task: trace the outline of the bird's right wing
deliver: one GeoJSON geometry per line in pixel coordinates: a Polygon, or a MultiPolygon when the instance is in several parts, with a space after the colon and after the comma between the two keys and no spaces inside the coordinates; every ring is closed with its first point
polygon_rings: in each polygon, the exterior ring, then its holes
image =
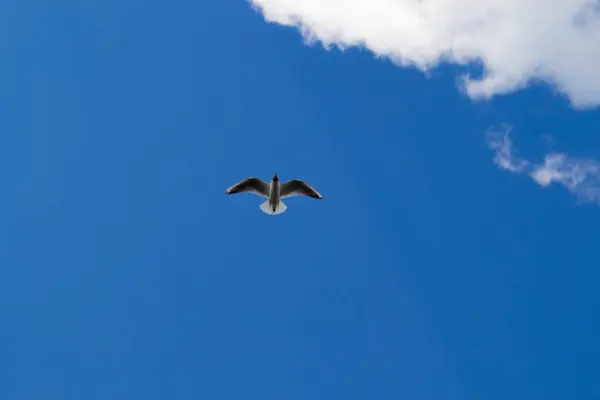
{"type": "Polygon", "coordinates": [[[268,198],[269,194],[269,184],[263,181],[258,178],[251,177],[246,179],[235,184],[227,189],[226,193],[231,195],[232,194],[240,193],[244,192],[256,194],[260,196],[268,198]]]}
{"type": "Polygon", "coordinates": [[[288,197],[300,195],[311,197],[317,199],[322,199],[321,193],[319,193],[312,187],[305,182],[300,180],[295,179],[289,181],[282,184],[280,190],[280,196],[282,199],[288,197]]]}

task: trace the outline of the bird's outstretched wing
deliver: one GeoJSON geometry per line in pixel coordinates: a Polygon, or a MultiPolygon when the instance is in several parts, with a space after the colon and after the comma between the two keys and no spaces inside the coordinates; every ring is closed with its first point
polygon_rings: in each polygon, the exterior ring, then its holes
{"type": "Polygon", "coordinates": [[[256,194],[260,196],[268,198],[269,194],[269,184],[259,179],[260,178],[251,177],[246,179],[235,184],[227,189],[226,193],[230,195],[244,192],[256,194]]]}
{"type": "Polygon", "coordinates": [[[295,179],[281,184],[280,191],[280,198],[284,198],[299,195],[303,195],[318,199],[324,198],[313,188],[305,182],[300,180],[295,179]]]}

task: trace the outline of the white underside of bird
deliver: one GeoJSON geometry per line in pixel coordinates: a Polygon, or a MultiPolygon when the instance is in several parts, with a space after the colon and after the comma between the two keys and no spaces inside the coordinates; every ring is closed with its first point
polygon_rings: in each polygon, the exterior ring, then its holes
{"type": "Polygon", "coordinates": [[[258,178],[252,177],[243,180],[228,188],[226,194],[249,193],[258,195],[267,199],[260,205],[260,209],[267,214],[272,215],[277,215],[286,211],[287,207],[281,200],[284,198],[301,195],[319,199],[324,198],[317,191],[305,182],[296,179],[281,183],[276,173],[271,182],[265,182],[258,178]]]}

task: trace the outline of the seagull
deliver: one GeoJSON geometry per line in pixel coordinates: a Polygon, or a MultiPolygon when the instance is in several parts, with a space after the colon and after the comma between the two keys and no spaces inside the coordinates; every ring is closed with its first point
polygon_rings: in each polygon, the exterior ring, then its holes
{"type": "Polygon", "coordinates": [[[258,178],[252,177],[243,180],[235,184],[225,191],[229,195],[243,192],[255,194],[268,199],[260,205],[260,209],[264,212],[271,215],[277,215],[286,211],[287,207],[281,200],[281,199],[298,195],[302,195],[321,200],[323,197],[313,188],[303,181],[296,179],[291,180],[281,184],[276,173],[270,183],[265,182],[258,178]]]}

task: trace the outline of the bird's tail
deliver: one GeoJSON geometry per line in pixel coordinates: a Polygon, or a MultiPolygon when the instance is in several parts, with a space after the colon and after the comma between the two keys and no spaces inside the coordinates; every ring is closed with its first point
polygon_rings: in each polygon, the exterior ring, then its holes
{"type": "Polygon", "coordinates": [[[281,201],[279,201],[279,203],[274,210],[268,199],[260,205],[260,209],[267,214],[272,215],[277,215],[282,213],[286,211],[287,210],[287,206],[281,201]]]}

